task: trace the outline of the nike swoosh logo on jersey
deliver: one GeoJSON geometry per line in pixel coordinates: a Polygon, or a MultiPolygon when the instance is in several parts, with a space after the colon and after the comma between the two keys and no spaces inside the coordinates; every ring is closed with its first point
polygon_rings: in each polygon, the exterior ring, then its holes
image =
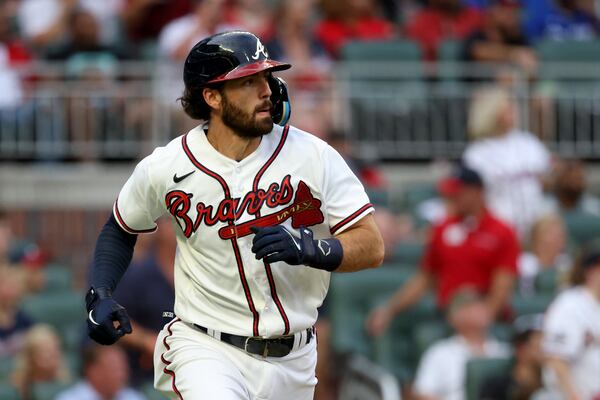
{"type": "Polygon", "coordinates": [[[177,174],[174,174],[173,179],[174,183],[178,183],[182,181],[195,172],[197,172],[194,170],[186,174],[179,177],[178,178],[177,174]]]}

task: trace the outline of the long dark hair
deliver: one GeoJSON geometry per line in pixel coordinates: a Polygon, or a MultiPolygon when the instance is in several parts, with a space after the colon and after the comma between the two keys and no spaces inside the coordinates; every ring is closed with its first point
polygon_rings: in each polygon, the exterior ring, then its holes
{"type": "MultiPolygon", "coordinates": [[[[206,121],[210,119],[211,108],[205,101],[203,97],[203,91],[204,87],[186,87],[181,97],[177,99],[181,104],[186,114],[193,119],[202,120],[206,121]]],[[[216,84],[205,87],[220,90],[222,89],[223,84],[216,84]]]]}

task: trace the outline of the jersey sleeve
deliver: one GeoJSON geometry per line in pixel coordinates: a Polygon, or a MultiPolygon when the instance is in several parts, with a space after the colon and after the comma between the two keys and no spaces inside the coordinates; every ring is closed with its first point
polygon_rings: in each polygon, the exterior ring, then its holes
{"type": "Polygon", "coordinates": [[[334,235],[342,232],[368,214],[374,211],[373,205],[371,204],[363,186],[359,180],[350,169],[340,154],[328,145],[322,156],[324,167],[323,192],[329,224],[331,234],[334,235]]]}
{"type": "MultiPolygon", "coordinates": [[[[542,346],[545,353],[551,355],[568,360],[575,358],[584,345],[585,336],[582,328],[574,316],[576,313],[562,301],[560,303],[551,305],[545,317],[544,322],[542,346]]],[[[560,297],[556,302],[561,300],[560,297]]]]}
{"type": "Polygon", "coordinates": [[[113,207],[113,212],[114,216],[121,228],[130,233],[135,234],[152,232],[157,229],[155,221],[167,211],[162,203],[158,194],[154,188],[149,173],[149,160],[147,157],[137,165],[133,173],[122,188],[113,207]]]}

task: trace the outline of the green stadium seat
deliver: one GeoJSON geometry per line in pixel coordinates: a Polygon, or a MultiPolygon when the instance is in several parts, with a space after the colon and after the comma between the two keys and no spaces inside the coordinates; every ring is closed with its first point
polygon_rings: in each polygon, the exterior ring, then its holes
{"type": "Polygon", "coordinates": [[[329,313],[332,325],[332,345],[337,352],[354,352],[362,354],[368,357],[373,353],[373,344],[364,327],[366,317],[373,307],[385,300],[411,276],[411,272],[398,269],[381,269],[367,270],[349,274],[332,274],[331,287],[328,295],[329,313]]]}
{"type": "Polygon", "coordinates": [[[141,386],[140,390],[145,397],[149,400],[167,400],[167,398],[165,397],[159,392],[155,389],[154,388],[152,383],[148,383],[141,386]]]}
{"type": "MultiPolygon", "coordinates": [[[[7,381],[13,372],[16,364],[16,358],[14,357],[0,357],[0,382],[5,381],[7,381]]],[[[0,396],[0,399],[2,399],[2,396],[0,396]]]]}
{"type": "Polygon", "coordinates": [[[446,321],[440,318],[439,320],[434,320],[419,324],[414,331],[414,338],[416,357],[419,361],[425,351],[425,350],[435,342],[451,335],[452,330],[446,321]]]}
{"type": "Polygon", "coordinates": [[[545,269],[538,273],[535,278],[535,286],[536,292],[546,294],[551,294],[556,293],[557,289],[559,275],[557,269],[545,269]]]}
{"type": "Polygon", "coordinates": [[[444,40],[439,47],[438,50],[437,58],[439,62],[450,61],[454,62],[458,62],[462,61],[463,51],[464,46],[463,42],[455,40],[444,40]]]}
{"type": "Polygon", "coordinates": [[[0,381],[0,399],[5,400],[19,400],[19,396],[16,388],[10,384],[6,383],[5,383],[4,380],[0,381]]]}
{"type": "Polygon", "coordinates": [[[421,49],[417,43],[409,40],[390,40],[388,41],[353,41],[346,44],[341,51],[341,59],[345,61],[363,61],[367,62],[374,61],[399,61],[403,62],[412,61],[420,61],[422,57],[421,49]]]}
{"type": "Polygon", "coordinates": [[[435,320],[436,316],[435,299],[430,294],[415,306],[396,316],[387,332],[375,342],[374,351],[374,358],[376,362],[389,370],[402,382],[410,381],[413,377],[420,357],[418,340],[426,339],[428,332],[424,330],[423,326],[436,327],[436,335],[430,335],[430,340],[436,340],[445,335],[437,335],[439,323],[435,320]]]}
{"type": "Polygon", "coordinates": [[[509,369],[512,362],[512,360],[507,358],[488,358],[486,359],[475,359],[468,361],[466,369],[466,394],[467,400],[479,400],[479,396],[483,383],[492,376],[503,373],[509,369]]]}
{"type": "Polygon", "coordinates": [[[514,331],[512,324],[508,323],[495,323],[490,330],[491,335],[498,340],[502,342],[510,342],[512,339],[514,331]]]}
{"type": "Polygon", "coordinates": [[[58,265],[49,265],[44,269],[44,273],[46,281],[44,287],[44,292],[57,292],[61,291],[70,290],[72,285],[72,274],[70,270],[66,267],[58,265]]]}
{"type": "Polygon", "coordinates": [[[47,383],[38,383],[33,385],[32,390],[32,400],[54,400],[58,394],[67,389],[71,385],[59,382],[49,382],[47,383]]]}
{"type": "Polygon", "coordinates": [[[424,245],[419,242],[402,242],[395,247],[394,252],[393,259],[397,262],[402,263],[408,265],[412,265],[414,270],[419,264],[424,250],[424,245]]]}
{"type": "Polygon", "coordinates": [[[512,307],[517,316],[531,314],[536,314],[543,313],[554,298],[554,293],[542,293],[529,296],[515,295],[512,300],[512,307]]]}
{"type": "Polygon", "coordinates": [[[563,41],[545,40],[536,45],[536,50],[542,61],[563,62],[600,62],[600,42],[596,41],[563,41]]]}
{"type": "Polygon", "coordinates": [[[78,292],[68,291],[67,292],[47,293],[43,293],[27,297],[23,300],[22,307],[32,318],[38,322],[50,324],[60,331],[62,327],[68,324],[80,322],[85,320],[85,312],[84,295],[78,292]]]}
{"type": "Polygon", "coordinates": [[[581,246],[600,238],[600,217],[583,212],[576,211],[572,212],[563,213],[562,216],[565,222],[568,234],[570,238],[576,245],[581,246]]]}

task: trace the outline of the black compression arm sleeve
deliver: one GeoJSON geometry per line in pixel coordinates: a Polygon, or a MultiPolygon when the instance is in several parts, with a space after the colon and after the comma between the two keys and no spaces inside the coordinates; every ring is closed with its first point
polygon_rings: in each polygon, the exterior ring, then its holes
{"type": "Polygon", "coordinates": [[[102,229],[97,241],[93,261],[91,277],[91,285],[95,288],[106,288],[113,292],[118,283],[125,272],[131,260],[138,235],[127,233],[120,227],[112,214],[102,229]]]}

